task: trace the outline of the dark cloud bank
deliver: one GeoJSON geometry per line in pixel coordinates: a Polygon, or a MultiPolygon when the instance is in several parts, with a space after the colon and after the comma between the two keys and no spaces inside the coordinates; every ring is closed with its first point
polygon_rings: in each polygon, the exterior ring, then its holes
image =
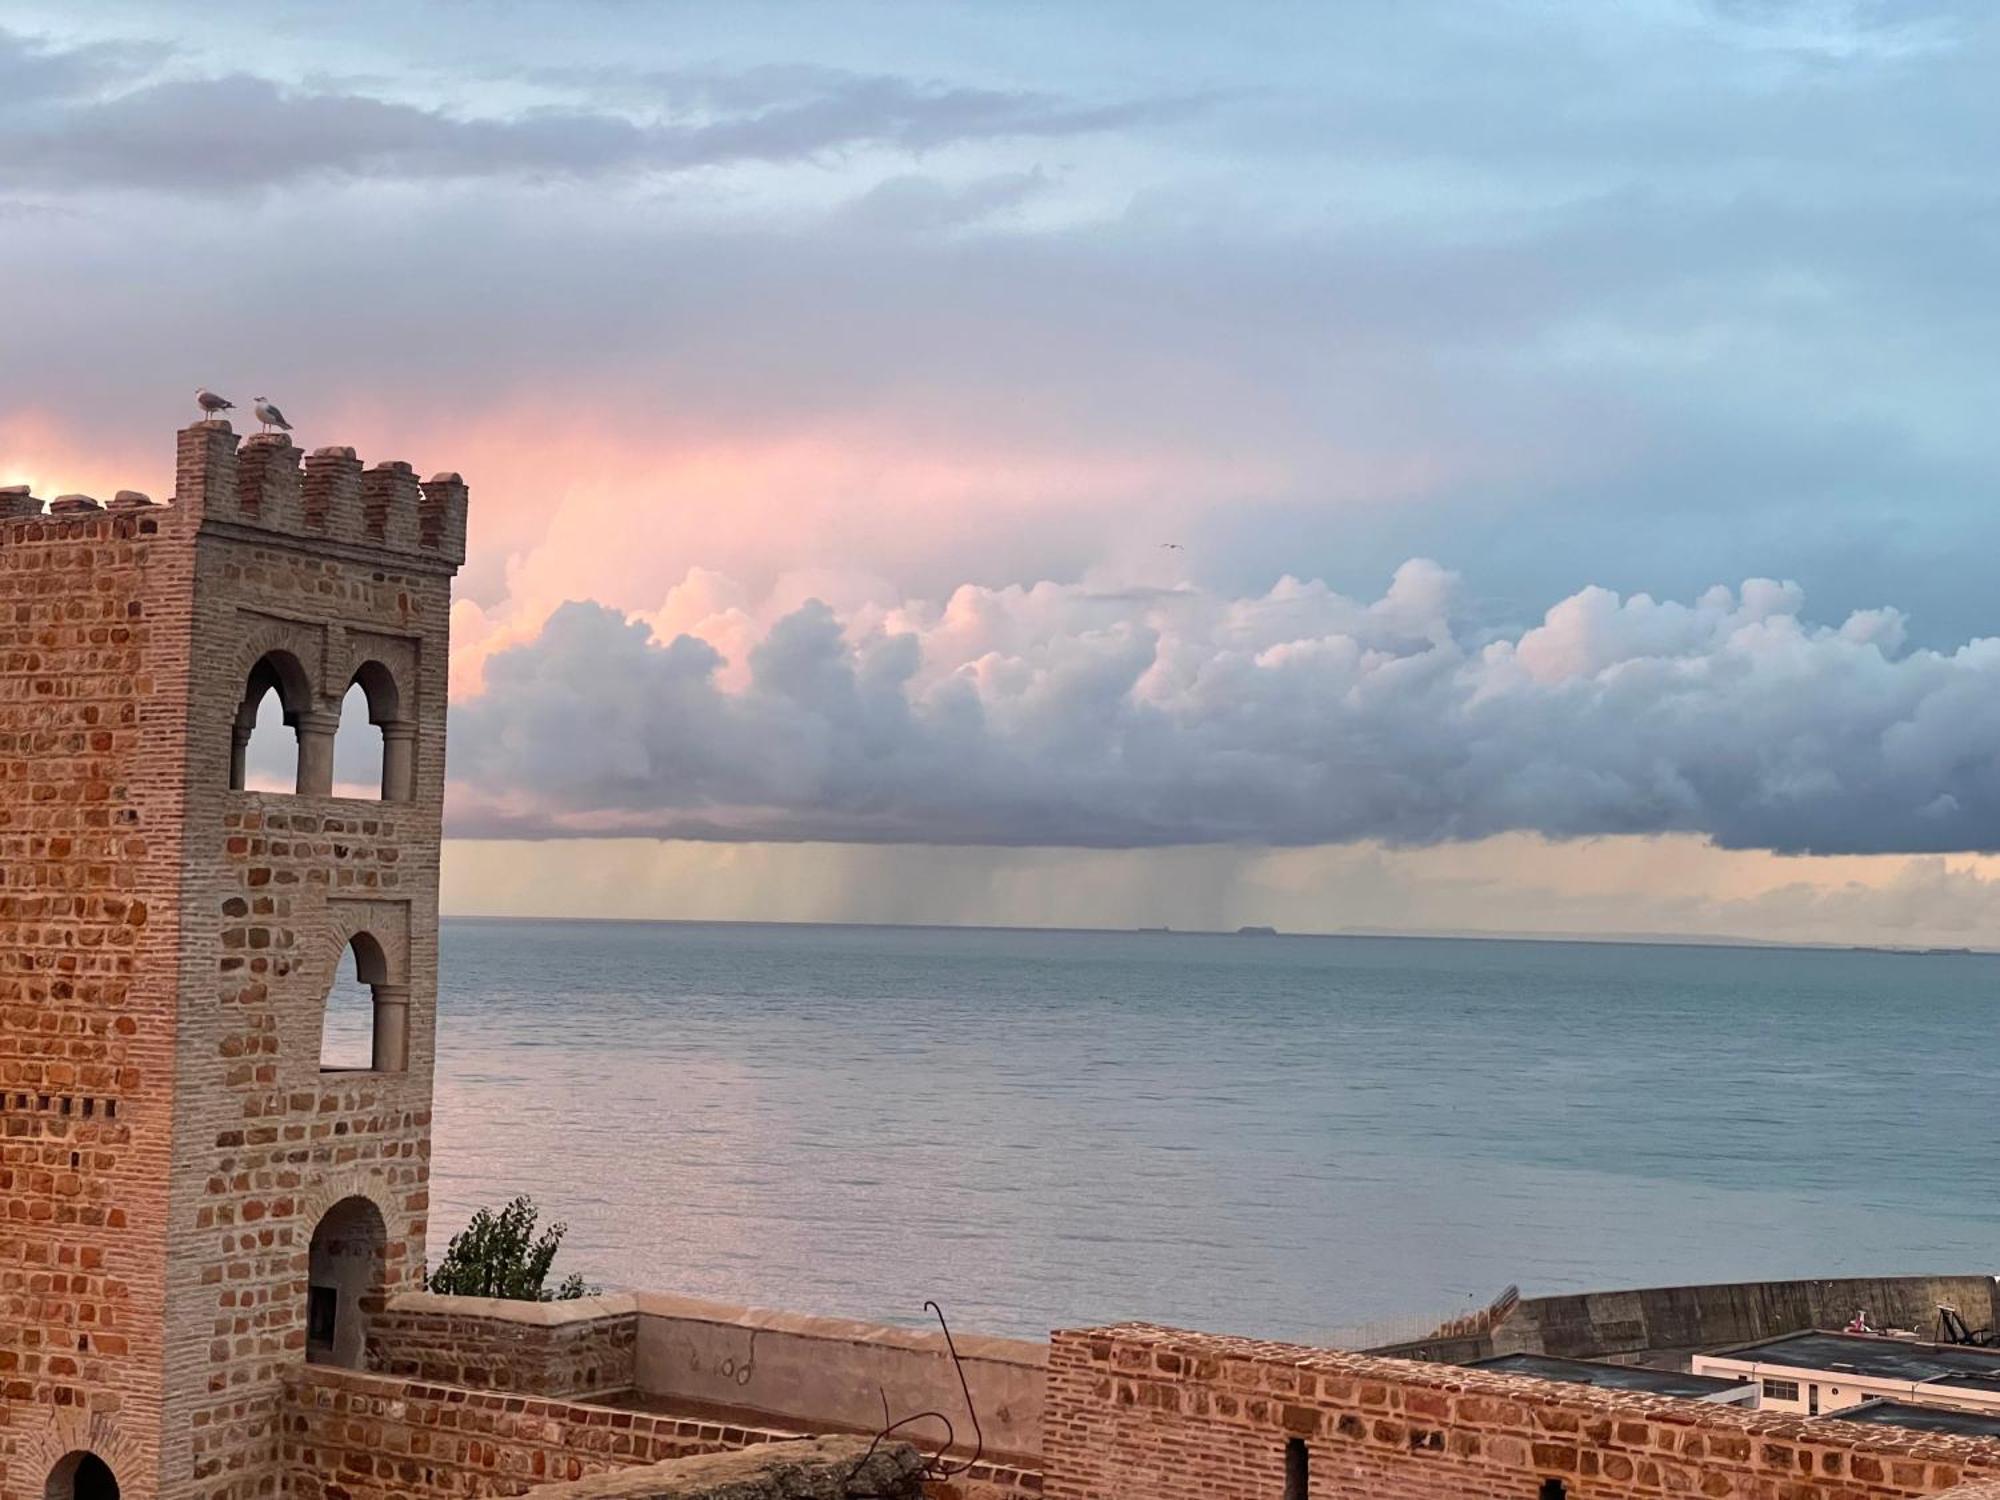
{"type": "Polygon", "coordinates": [[[1087,105],[1041,91],[989,89],[819,68],[756,69],[744,74],[638,73],[563,75],[559,81],[592,94],[615,93],[625,109],[549,105],[488,118],[414,104],[351,87],[297,88],[247,73],[191,77],[161,76],[157,57],[128,46],[53,47],[0,28],[0,186],[74,192],[105,187],[208,193],[271,187],[322,177],[416,181],[514,176],[588,177],[648,170],[678,171],[743,162],[791,162],[864,146],[919,152],[977,139],[1075,137],[1181,112],[1188,104],[1167,99],[1087,105]]]}
{"type": "Polygon", "coordinates": [[[1677,832],[1707,835],[1723,846],[1823,853],[2000,849],[2000,641],[1976,641],[1955,651],[1906,650],[1896,611],[1862,612],[1835,629],[1806,624],[1797,588],[1760,580],[1683,605],[1587,589],[1558,604],[1536,628],[1481,643],[1453,624],[1452,575],[1422,562],[1406,565],[1385,598],[1367,606],[1289,579],[1263,598],[1232,601],[1199,594],[1137,598],[1058,587],[964,591],[912,631],[845,624],[816,602],[779,621],[755,648],[742,692],[718,685],[719,654],[697,638],[657,643],[644,625],[594,603],[563,606],[536,641],[493,657],[482,694],[454,710],[455,833],[463,836],[622,833],[691,837],[1118,847],[1234,842],[1298,845],[1371,839],[1422,845],[1525,829],[1556,837],[1677,832]]]}

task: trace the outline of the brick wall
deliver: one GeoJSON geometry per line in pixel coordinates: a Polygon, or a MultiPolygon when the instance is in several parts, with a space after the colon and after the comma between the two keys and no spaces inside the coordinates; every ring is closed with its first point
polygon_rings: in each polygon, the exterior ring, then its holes
{"type": "MultiPolygon", "coordinates": [[[[464,1500],[521,1494],[534,1487],[676,1458],[800,1440],[810,1434],[740,1423],[713,1416],[682,1416],[429,1383],[320,1367],[297,1367],[286,1383],[282,1446],[289,1495],[296,1500],[464,1500]]],[[[1021,1500],[1041,1493],[1040,1475],[986,1465],[925,1488],[929,1500],[1021,1500]]]]}
{"type": "Polygon", "coordinates": [[[26,496],[0,493],[0,1500],[41,1500],[45,1477],[66,1452],[88,1447],[108,1459],[135,1495],[152,1490],[159,1452],[164,1253],[174,1048],[185,724],[194,559],[186,519],[165,508],[28,516],[26,496]]]}
{"type": "Polygon", "coordinates": [[[641,1464],[792,1439],[798,1434],[489,1391],[481,1391],[320,1367],[298,1367],[287,1381],[282,1452],[294,1500],[422,1500],[436,1496],[514,1496],[535,1486],[641,1464]]]}
{"type": "Polygon", "coordinates": [[[393,1297],[369,1325],[368,1367],[375,1372],[433,1382],[557,1397],[574,1397],[628,1390],[634,1384],[639,1315],[630,1296],[585,1298],[566,1302],[528,1303],[407,1292],[393,1297]]]}
{"type": "Polygon", "coordinates": [[[1133,1325],[1054,1335],[1045,1426],[1047,1493],[1058,1500],[1275,1500],[1287,1494],[1288,1446],[1302,1447],[1313,1497],[1367,1497],[1371,1500],[1534,1500],[1552,1478],[1569,1500],[1633,1500],[1676,1493],[1728,1500],[1915,1500],[1969,1481],[2000,1478],[2000,1440],[1960,1438],[1782,1416],[1480,1372],[1133,1325]]]}

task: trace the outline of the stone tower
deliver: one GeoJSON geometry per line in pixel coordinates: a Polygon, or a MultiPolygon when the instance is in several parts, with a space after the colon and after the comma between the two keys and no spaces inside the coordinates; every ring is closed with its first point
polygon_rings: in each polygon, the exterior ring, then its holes
{"type": "Polygon", "coordinates": [[[88,1497],[245,1497],[280,1493],[280,1402],[287,1373],[306,1360],[359,1363],[368,1308],[385,1292],[415,1285],[423,1264],[427,1213],[450,584],[464,554],[466,488],[454,473],[420,484],[407,463],[363,467],[348,448],[301,452],[278,434],[239,440],[226,423],[209,420],[179,433],[175,500],[59,498],[46,510],[23,490],[0,490],[0,1500],[88,1497]],[[373,994],[372,1066],[322,1070],[321,1027],[336,968],[348,950],[373,994]],[[333,786],[333,740],[344,698],[358,683],[383,746],[380,799],[333,786]],[[261,699],[275,692],[298,745],[295,793],[245,791],[245,750],[261,699]]]}

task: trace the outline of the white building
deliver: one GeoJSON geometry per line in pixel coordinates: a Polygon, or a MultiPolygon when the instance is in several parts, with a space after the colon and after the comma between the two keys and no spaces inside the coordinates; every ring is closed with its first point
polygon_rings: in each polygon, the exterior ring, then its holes
{"type": "Polygon", "coordinates": [[[2000,1412],[2000,1351],[1882,1336],[1805,1331],[1692,1358],[1691,1367],[1695,1374],[1757,1382],[1760,1407],[1810,1416],[1831,1413],[1876,1399],[1969,1411],[2000,1412]]]}

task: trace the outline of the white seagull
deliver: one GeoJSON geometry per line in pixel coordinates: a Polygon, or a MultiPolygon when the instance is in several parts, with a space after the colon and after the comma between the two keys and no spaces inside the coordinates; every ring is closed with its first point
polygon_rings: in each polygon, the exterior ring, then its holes
{"type": "Polygon", "coordinates": [[[263,430],[269,432],[273,427],[285,431],[291,431],[291,425],[284,417],[281,411],[265,397],[258,396],[254,398],[254,413],[263,425],[263,430]]]}
{"type": "Polygon", "coordinates": [[[233,409],[235,403],[203,387],[197,389],[196,399],[206,418],[218,418],[222,412],[233,409]]]}

